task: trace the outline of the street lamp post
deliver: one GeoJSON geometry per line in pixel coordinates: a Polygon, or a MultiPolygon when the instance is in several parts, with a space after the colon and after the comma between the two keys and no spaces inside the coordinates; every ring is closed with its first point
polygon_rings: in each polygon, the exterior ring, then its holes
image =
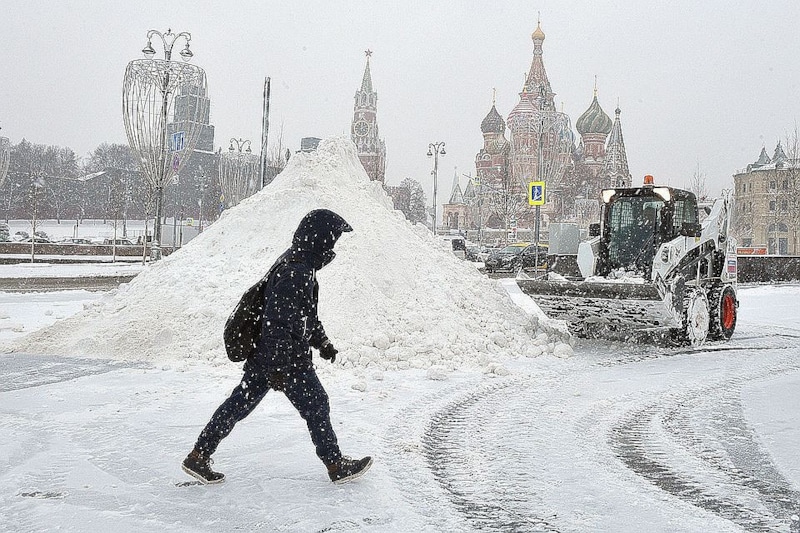
{"type": "Polygon", "coordinates": [[[433,219],[432,226],[434,237],[436,234],[437,201],[437,189],[438,167],[438,161],[439,155],[443,156],[446,154],[445,149],[445,142],[438,142],[434,143],[429,143],[429,149],[427,153],[428,157],[434,156],[433,183],[433,219]]]}
{"type": "Polygon", "coordinates": [[[252,195],[261,188],[259,172],[260,168],[260,159],[258,155],[252,153],[251,140],[231,138],[228,152],[220,155],[219,162],[219,181],[227,207],[233,207],[246,198],[252,195]]]}
{"type": "Polygon", "coordinates": [[[207,88],[205,72],[199,67],[171,60],[173,47],[178,40],[183,39],[186,45],[180,52],[181,59],[188,61],[194,56],[189,47],[192,35],[186,31],[174,35],[169,29],[165,35],[155,29],[147,32],[147,45],[141,50],[147,59],[130,61],[126,69],[123,87],[123,117],[129,143],[154,191],[155,199],[155,216],[151,260],[159,260],[161,256],[161,238],[164,195],[164,189],[174,175],[178,174],[196,145],[201,129],[202,118],[208,112],[208,101],[204,98],[207,88]],[[187,91],[181,94],[197,94],[198,98],[190,105],[175,107],[175,101],[179,91],[187,91]],[[160,38],[164,52],[164,60],[152,59],[156,52],[151,44],[154,38],[160,38]],[[169,118],[176,126],[180,125],[184,130],[169,133],[169,118]]]}

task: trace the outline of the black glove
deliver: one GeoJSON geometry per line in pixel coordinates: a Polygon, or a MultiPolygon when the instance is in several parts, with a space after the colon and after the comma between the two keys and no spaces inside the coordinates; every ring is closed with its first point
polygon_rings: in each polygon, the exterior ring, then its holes
{"type": "Polygon", "coordinates": [[[326,341],[319,349],[319,353],[322,358],[328,360],[334,364],[338,350],[329,342],[331,341],[326,341]]]}
{"type": "Polygon", "coordinates": [[[268,383],[271,388],[277,391],[283,391],[284,389],[286,375],[282,372],[272,372],[268,377],[268,383]]]}

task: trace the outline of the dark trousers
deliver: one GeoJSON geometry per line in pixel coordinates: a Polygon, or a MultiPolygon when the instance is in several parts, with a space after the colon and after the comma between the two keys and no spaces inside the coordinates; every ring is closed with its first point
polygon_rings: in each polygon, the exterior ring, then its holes
{"type": "MultiPolygon", "coordinates": [[[[337,462],[341,457],[335,433],[331,424],[328,396],[317,376],[313,368],[291,370],[286,377],[283,392],[307,424],[318,457],[327,465],[337,462]]],[[[209,455],[214,453],[222,439],[229,435],[236,423],[248,416],[257,406],[271,388],[264,370],[249,361],[244,366],[244,376],[228,398],[219,406],[197,440],[195,448],[209,455]]]]}

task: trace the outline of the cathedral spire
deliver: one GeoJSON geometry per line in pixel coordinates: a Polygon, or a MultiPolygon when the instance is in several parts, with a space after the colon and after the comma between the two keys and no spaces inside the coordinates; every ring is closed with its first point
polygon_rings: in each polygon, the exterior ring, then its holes
{"type": "Polygon", "coordinates": [[[454,171],[454,175],[450,198],[448,204],[465,204],[464,199],[461,187],[460,188],[457,166],[454,171]]]}
{"type": "Polygon", "coordinates": [[[548,109],[554,109],[553,98],[554,94],[551,87],[543,62],[543,43],[545,36],[538,21],[536,30],[531,35],[534,45],[533,57],[530,69],[525,81],[522,92],[530,95],[534,98],[544,98],[544,107],[548,109]]]}
{"type": "Polygon", "coordinates": [[[368,93],[373,92],[371,76],[370,71],[370,64],[369,60],[372,53],[368,48],[365,52],[366,58],[366,64],[361,86],[361,91],[368,93]]]}
{"type": "Polygon", "coordinates": [[[623,137],[620,119],[621,110],[618,105],[615,111],[615,118],[606,149],[603,171],[604,176],[610,186],[623,187],[629,187],[632,181],[632,177],[629,170],[626,152],[623,137]]]}

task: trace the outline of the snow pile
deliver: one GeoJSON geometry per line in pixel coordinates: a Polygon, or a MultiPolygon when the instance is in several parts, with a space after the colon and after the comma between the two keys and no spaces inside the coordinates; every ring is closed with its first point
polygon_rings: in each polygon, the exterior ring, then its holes
{"type": "Polygon", "coordinates": [[[19,340],[13,350],[32,353],[88,355],[157,361],[197,360],[228,364],[222,341],[222,327],[242,292],[259,279],[286,248],[300,219],[313,208],[328,208],[342,215],[355,230],[342,236],[336,246],[337,258],[317,275],[320,282],[320,317],[345,366],[382,369],[435,367],[450,369],[478,366],[493,372],[505,358],[566,350],[554,331],[517,307],[498,283],[481,275],[471,264],[460,260],[439,244],[425,227],[412,225],[394,207],[380,184],[369,180],[350,141],[343,138],[322,142],[316,152],[297,154],[271,185],[224,213],[220,219],[179,251],[143,271],[134,280],[88,306],[81,313],[19,340]]]}

